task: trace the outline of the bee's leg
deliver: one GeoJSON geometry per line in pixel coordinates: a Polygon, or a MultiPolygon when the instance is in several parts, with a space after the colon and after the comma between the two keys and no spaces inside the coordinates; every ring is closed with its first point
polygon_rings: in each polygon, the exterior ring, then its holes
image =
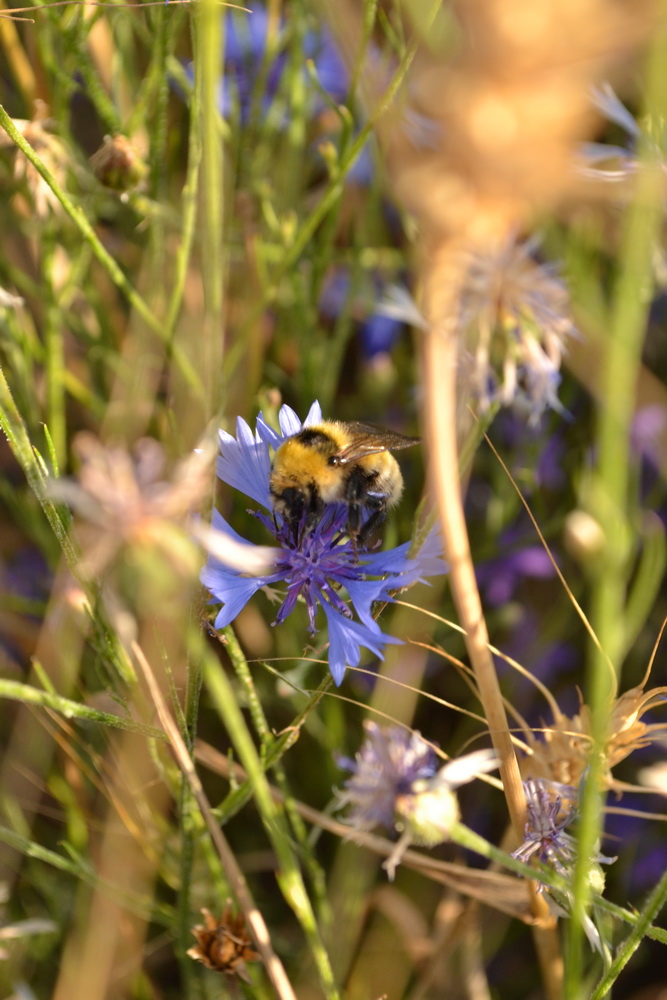
{"type": "Polygon", "coordinates": [[[279,494],[273,494],[280,503],[279,509],[288,525],[289,525],[290,533],[295,543],[298,539],[303,525],[306,519],[307,503],[306,498],[302,490],[295,488],[288,487],[279,494]]]}
{"type": "Polygon", "coordinates": [[[373,509],[373,512],[363,526],[357,533],[357,542],[359,546],[366,547],[368,540],[375,530],[382,524],[386,517],[386,502],[384,498],[367,498],[366,503],[367,508],[373,509]]]}

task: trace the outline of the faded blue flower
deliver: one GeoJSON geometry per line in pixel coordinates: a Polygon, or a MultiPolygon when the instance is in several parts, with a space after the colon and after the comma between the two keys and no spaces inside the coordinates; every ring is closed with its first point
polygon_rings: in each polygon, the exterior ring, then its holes
{"type": "Polygon", "coordinates": [[[396,817],[396,804],[398,797],[410,793],[416,782],[432,778],[437,772],[438,758],[432,746],[424,741],[419,733],[399,726],[383,728],[369,720],[365,724],[366,738],[354,760],[342,757],[338,759],[338,765],[353,774],[345,783],[345,791],[339,794],[339,806],[351,806],[346,822],[360,830],[369,830],[378,825],[393,829],[396,817]]]}
{"type": "MultiPolygon", "coordinates": [[[[576,860],[576,840],[565,832],[576,816],[576,792],[574,788],[541,779],[530,779],[524,783],[527,807],[527,812],[524,843],[514,852],[512,856],[527,863],[533,856],[543,864],[551,866],[561,874],[567,874],[567,870],[576,860]]],[[[538,891],[542,889],[540,884],[538,891]]]]}
{"type": "MultiPolygon", "coordinates": [[[[320,404],[314,403],[303,425],[292,409],[283,405],[279,415],[280,433],[273,430],[259,414],[255,432],[239,417],[236,437],[221,430],[217,474],[224,482],[247,495],[266,510],[253,512],[277,543],[273,570],[257,577],[246,575],[242,568],[233,568],[210,556],[200,579],[222,607],[215,620],[217,630],[230,624],[258,589],[284,583],[286,590],[273,624],[279,625],[290,615],[300,600],[307,607],[309,634],[317,632],[316,619],[320,608],[328,625],[330,671],[337,686],[342,682],[346,667],[359,665],[362,647],[382,658],[384,646],[401,640],[383,633],[372,616],[374,602],[392,600],[392,594],[430,576],[445,572],[439,535],[432,530],[416,558],[409,557],[410,542],[387,551],[357,552],[346,533],[347,507],[343,504],[328,504],[320,521],[311,529],[295,533],[281,515],[271,511],[269,486],[271,455],[283,441],[305,426],[322,422],[320,404]]],[[[215,510],[213,517],[213,528],[240,543],[250,546],[215,510]]]]}
{"type": "Polygon", "coordinates": [[[420,844],[432,847],[446,840],[460,815],[454,789],[478,776],[496,768],[499,764],[492,750],[480,750],[450,761],[437,770],[438,759],[433,747],[416,732],[397,726],[382,728],[372,721],[366,721],[365,726],[367,737],[353,761],[346,758],[339,759],[339,765],[352,772],[352,776],[345,784],[344,791],[337,793],[339,808],[351,807],[344,821],[359,831],[367,831],[378,825],[399,831],[402,835],[383,865],[392,881],[396,868],[410,844],[420,844]]]}
{"type": "MultiPolygon", "coordinates": [[[[390,353],[405,327],[405,320],[401,318],[395,319],[379,306],[370,311],[365,300],[367,296],[360,290],[360,294],[356,295],[353,288],[349,270],[345,267],[337,267],[331,271],[325,282],[319,302],[320,313],[328,320],[335,320],[346,308],[357,323],[357,331],[360,353],[366,363],[372,363],[390,353]]],[[[371,295],[377,300],[382,300],[383,283],[379,275],[375,273],[372,277],[371,295]]]]}
{"type": "MultiPolygon", "coordinates": [[[[569,313],[569,294],[554,266],[535,260],[536,240],[520,242],[512,237],[498,246],[482,250],[473,246],[461,250],[460,267],[462,275],[455,315],[451,318],[459,337],[461,381],[467,385],[483,411],[495,404],[512,407],[527,418],[530,425],[537,424],[548,407],[567,415],[558,398],[561,362],[567,337],[577,334],[569,313]]],[[[406,289],[392,288],[390,299],[379,306],[385,314],[424,330],[428,325],[406,289]]]]}
{"type": "MultiPolygon", "coordinates": [[[[523,783],[527,802],[527,817],[524,843],[511,855],[524,863],[535,857],[543,864],[552,868],[561,875],[569,878],[576,862],[578,844],[576,839],[565,831],[578,815],[578,793],[574,787],[545,779],[529,779],[523,783]]],[[[608,943],[598,927],[596,908],[592,905],[591,914],[584,914],[581,918],[581,925],[591,945],[603,956],[608,957],[608,943]]],[[[573,909],[573,896],[570,887],[557,890],[548,890],[544,895],[554,916],[571,917],[573,909]]],[[[597,854],[591,861],[588,877],[589,885],[594,895],[600,895],[604,888],[604,877],[600,864],[611,864],[617,859],[597,854]]],[[[542,892],[546,887],[538,881],[537,891],[542,892]]]]}

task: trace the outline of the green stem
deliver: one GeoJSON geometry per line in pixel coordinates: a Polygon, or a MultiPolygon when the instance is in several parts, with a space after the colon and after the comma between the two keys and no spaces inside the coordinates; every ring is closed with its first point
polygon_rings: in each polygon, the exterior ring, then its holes
{"type": "Polygon", "coordinates": [[[48,492],[48,484],[32,445],[22,418],[15,404],[2,368],[0,368],[0,427],[7,437],[11,449],[39,503],[54,533],[60,544],[69,568],[74,570],[78,561],[78,555],[69,535],[69,519],[52,501],[48,492]]]}
{"type": "MultiPolygon", "coordinates": [[[[164,342],[165,336],[163,323],[155,314],[129,281],[119,266],[107,251],[98,238],[91,224],[80,207],[76,206],[60,186],[52,173],[17,129],[4,107],[0,104],[0,125],[35,168],[47,184],[60,203],[64,211],[73,222],[112,281],[126,297],[130,304],[153,332],[164,342]]],[[[196,371],[181,351],[174,351],[174,356],[185,379],[194,390],[200,389],[201,381],[196,371]]]]}
{"type": "Polygon", "coordinates": [[[226,728],[241,762],[248,775],[257,807],[277,857],[276,878],[284,896],[300,923],[309,943],[319,975],[321,986],[328,1000],[338,1000],[339,995],[335,984],[330,960],[322,941],[315,917],[292,846],[291,837],[283,809],[273,800],[263,766],[236,700],[232,686],[217,660],[208,655],[204,664],[204,676],[209,693],[226,728]]]}
{"type": "Polygon", "coordinates": [[[166,737],[162,730],[116,715],[99,711],[66,698],[49,691],[43,691],[19,682],[0,679],[0,699],[16,700],[26,704],[39,705],[57,712],[68,719],[79,719],[131,732],[151,738],[164,741],[166,737]]]}
{"type": "Polygon", "coordinates": [[[633,929],[625,940],[618,948],[613,962],[591,995],[591,1000],[603,1000],[608,994],[612,986],[642,941],[653,921],[657,916],[667,900],[667,870],[650,895],[633,929]]]}
{"type": "MultiPolygon", "coordinates": [[[[631,452],[629,438],[648,311],[652,296],[651,257],[662,222],[663,174],[657,163],[653,139],[643,136],[635,197],[628,209],[614,292],[609,314],[609,334],[603,364],[601,400],[598,416],[598,463],[589,501],[591,512],[601,526],[606,543],[593,587],[591,621],[600,646],[591,645],[587,702],[591,710],[591,732],[593,743],[586,779],[582,786],[578,857],[573,880],[573,919],[570,923],[566,989],[566,998],[581,998],[584,942],[581,922],[590,898],[588,874],[602,827],[601,791],[603,775],[607,766],[605,754],[610,706],[617,690],[626,635],[626,606],[628,581],[632,571],[635,508],[630,489],[631,452]],[[610,671],[609,662],[615,665],[615,675],[610,671]]],[[[655,121],[663,118],[667,104],[667,79],[662,71],[666,56],[667,33],[660,29],[651,48],[647,78],[647,104],[655,121]]]]}
{"type": "MultiPolygon", "coordinates": [[[[299,845],[300,853],[311,880],[316,897],[317,909],[323,920],[328,921],[332,915],[327,901],[326,880],[321,867],[316,859],[309,841],[307,829],[296,808],[285,771],[279,759],[271,767],[284,800],[283,805],[289,822],[299,845]]],[[[226,648],[237,676],[245,691],[250,715],[257,733],[262,743],[263,758],[266,762],[266,754],[275,744],[275,739],[270,729],[247,662],[232,628],[227,626],[224,630],[226,648]]]]}

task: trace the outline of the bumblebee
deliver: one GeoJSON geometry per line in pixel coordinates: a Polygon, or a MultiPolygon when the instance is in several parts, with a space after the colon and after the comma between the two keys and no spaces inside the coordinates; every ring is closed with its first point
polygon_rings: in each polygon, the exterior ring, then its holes
{"type": "Polygon", "coordinates": [[[274,509],[290,524],[295,538],[300,530],[307,529],[318,522],[327,504],[340,503],[348,505],[347,531],[355,547],[365,543],[370,534],[384,518],[387,510],[399,502],[403,489],[403,480],[398,464],[390,451],[408,447],[420,443],[418,439],[358,422],[325,421],[320,424],[308,426],[284,441],[276,451],[270,479],[270,490],[274,509]]]}

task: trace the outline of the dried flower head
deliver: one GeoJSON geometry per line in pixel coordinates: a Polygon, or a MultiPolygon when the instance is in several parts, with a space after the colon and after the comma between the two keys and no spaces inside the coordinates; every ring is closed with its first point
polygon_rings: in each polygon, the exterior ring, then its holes
{"type": "Polygon", "coordinates": [[[453,824],[460,818],[458,802],[453,790],[480,774],[496,768],[497,761],[492,751],[482,750],[452,761],[436,771],[437,757],[433,747],[424,741],[419,733],[395,725],[384,729],[368,720],[365,724],[367,736],[354,761],[342,757],[338,764],[353,773],[338,796],[339,808],[351,807],[344,821],[356,830],[367,831],[378,825],[403,833],[384,866],[392,880],[395,870],[408,846],[413,843],[434,846],[446,840],[453,824]]]}
{"type": "MultiPolygon", "coordinates": [[[[520,760],[521,773],[527,778],[545,779],[578,788],[588,763],[592,741],[591,712],[589,708],[580,698],[580,712],[570,718],[555,709],[553,723],[538,736],[528,730],[523,733],[529,748],[529,754],[520,760]]],[[[646,723],[641,719],[645,712],[657,707],[664,707],[667,688],[661,687],[646,691],[640,686],[629,690],[614,701],[610,711],[607,735],[603,752],[605,788],[615,789],[616,783],[611,772],[614,767],[636,750],[649,745],[659,736],[663,735],[667,727],[665,723],[646,723]]]]}
{"type": "Polygon", "coordinates": [[[146,165],[141,159],[129,140],[120,133],[113,136],[105,135],[102,146],[90,157],[90,164],[97,179],[105,186],[115,191],[126,192],[136,188],[145,176],[147,171],[146,165]]]}
{"type": "Polygon", "coordinates": [[[527,413],[530,422],[537,422],[547,407],[563,411],[556,395],[560,380],[559,371],[566,338],[576,332],[569,314],[569,298],[567,290],[552,265],[540,263],[534,257],[535,241],[518,242],[511,239],[485,252],[464,251],[463,276],[454,320],[463,354],[463,369],[467,368],[470,388],[484,410],[492,404],[511,405],[527,413]]]}
{"type": "Polygon", "coordinates": [[[154,546],[167,550],[183,537],[181,526],[189,514],[194,511],[210,487],[212,449],[203,448],[194,452],[177,465],[170,480],[164,478],[166,461],[162,446],[154,439],[145,438],[137,441],[131,452],[120,446],[105,446],[91,434],[85,432],[77,435],[74,446],[81,463],[78,481],[59,480],[52,484],[52,496],[70,504],[82,518],[80,541],[84,556],[82,568],[86,575],[98,575],[124,546],[154,546]]]}
{"type": "MultiPolygon", "coordinates": [[[[509,406],[527,414],[530,423],[536,423],[548,407],[564,412],[557,395],[560,378],[559,374],[566,338],[577,333],[569,313],[569,294],[554,265],[539,262],[534,256],[537,244],[535,240],[520,242],[512,237],[497,244],[490,243],[484,251],[470,246],[459,246],[453,266],[459,275],[453,316],[447,321],[459,338],[461,382],[467,385],[483,411],[493,404],[509,406]]],[[[389,295],[378,305],[378,313],[426,330],[428,323],[406,290],[392,285],[389,295]]],[[[461,398],[467,402],[470,394],[462,391],[461,398]]]]}
{"type": "MultiPolygon", "coordinates": [[[[64,182],[68,159],[64,146],[48,129],[53,123],[47,106],[42,100],[35,100],[35,114],[32,119],[13,119],[13,124],[60,183],[64,182]]],[[[13,174],[18,182],[24,182],[33,202],[34,211],[39,219],[45,219],[50,210],[60,211],[60,203],[49,186],[21,150],[16,149],[13,174]]],[[[0,148],[15,148],[12,142],[3,131],[0,135],[0,148]]]]}
{"type": "Polygon", "coordinates": [[[202,908],[205,924],[194,927],[192,932],[196,938],[197,944],[188,950],[187,954],[194,959],[201,962],[208,968],[242,980],[247,983],[252,983],[246,968],[246,963],[259,960],[260,956],[252,947],[252,943],[247,931],[243,914],[233,916],[231,902],[228,902],[223,914],[217,921],[208,909],[202,908]]]}

